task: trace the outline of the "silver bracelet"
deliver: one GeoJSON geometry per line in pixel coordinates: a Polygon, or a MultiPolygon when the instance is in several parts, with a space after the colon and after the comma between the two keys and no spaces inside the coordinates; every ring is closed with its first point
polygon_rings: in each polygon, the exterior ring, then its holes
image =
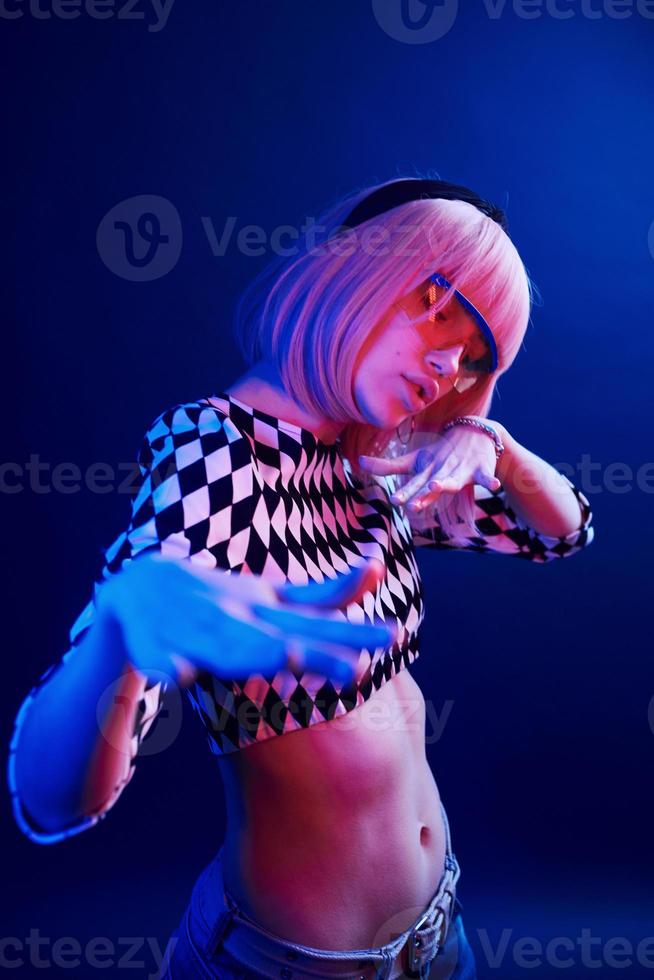
{"type": "Polygon", "coordinates": [[[480,422],[476,419],[466,416],[461,416],[451,420],[440,430],[444,432],[456,425],[468,425],[484,432],[492,438],[495,446],[496,458],[498,461],[501,457],[505,448],[498,433],[489,425],[480,422]]]}

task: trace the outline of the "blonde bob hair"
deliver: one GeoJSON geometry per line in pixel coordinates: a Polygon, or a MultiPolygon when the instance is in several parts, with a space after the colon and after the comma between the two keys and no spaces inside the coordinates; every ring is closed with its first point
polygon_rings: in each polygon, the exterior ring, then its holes
{"type": "MultiPolygon", "coordinates": [[[[396,429],[379,429],[364,420],[352,395],[357,356],[375,328],[385,321],[393,304],[438,270],[482,311],[491,325],[498,349],[498,368],[461,394],[452,390],[415,417],[416,441],[427,432],[435,435],[449,419],[462,414],[487,417],[498,378],[510,367],[521,346],[529,322],[535,288],[510,237],[498,223],[469,203],[457,200],[425,199],[410,201],[350,229],[342,228],[346,217],[362,199],[388,182],[364,187],[330,204],[316,220],[306,220],[290,255],[279,255],[246,287],[237,304],[234,335],[248,365],[262,358],[274,364],[290,397],[311,412],[345,423],[339,442],[354,474],[364,485],[376,479],[360,469],[359,454],[394,456],[413,448],[399,444],[396,429]]],[[[471,484],[456,494],[441,494],[435,508],[442,527],[449,535],[476,533],[473,520],[474,488],[471,484]]],[[[449,302],[452,292],[448,289],[437,309],[449,302]]]]}

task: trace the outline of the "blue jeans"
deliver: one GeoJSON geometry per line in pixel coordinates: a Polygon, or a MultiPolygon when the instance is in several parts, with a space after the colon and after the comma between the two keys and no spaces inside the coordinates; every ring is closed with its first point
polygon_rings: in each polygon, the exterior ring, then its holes
{"type": "Polygon", "coordinates": [[[452,851],[446,814],[443,808],[447,842],[444,874],[432,899],[407,930],[385,946],[354,950],[323,950],[290,942],[261,927],[244,913],[223,886],[221,863],[222,851],[207,865],[198,878],[181,922],[169,940],[159,980],[184,980],[192,978],[220,978],[224,980],[261,980],[266,977],[287,980],[402,980],[477,980],[474,958],[463,927],[460,902],[456,894],[459,866],[452,851]]]}

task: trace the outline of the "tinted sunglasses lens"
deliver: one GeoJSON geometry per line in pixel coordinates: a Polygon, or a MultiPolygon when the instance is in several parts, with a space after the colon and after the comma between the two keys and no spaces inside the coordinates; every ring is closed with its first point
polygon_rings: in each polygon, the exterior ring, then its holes
{"type": "Polygon", "coordinates": [[[492,373],[492,354],[489,348],[484,355],[475,360],[468,358],[462,360],[459,371],[455,380],[454,386],[458,393],[462,393],[470,389],[479,381],[480,377],[492,373]]]}
{"type": "Polygon", "coordinates": [[[479,375],[492,373],[492,367],[493,359],[491,350],[487,346],[485,352],[480,354],[477,358],[471,357],[465,358],[462,363],[462,368],[469,373],[479,375]]]}
{"type": "Polygon", "coordinates": [[[472,375],[465,372],[466,371],[461,371],[454,379],[451,386],[456,390],[458,394],[463,394],[473,387],[482,375],[476,374],[472,375]]]}

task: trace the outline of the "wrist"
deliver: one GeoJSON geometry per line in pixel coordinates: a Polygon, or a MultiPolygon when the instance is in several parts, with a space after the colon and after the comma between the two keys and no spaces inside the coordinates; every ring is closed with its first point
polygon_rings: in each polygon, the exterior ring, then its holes
{"type": "Polygon", "coordinates": [[[503,485],[510,468],[515,457],[515,450],[518,444],[503,424],[494,420],[487,420],[488,424],[495,428],[501,440],[504,447],[504,451],[501,457],[497,462],[495,474],[503,485]]]}
{"type": "Polygon", "coordinates": [[[102,661],[106,669],[112,671],[116,678],[120,677],[125,674],[138,676],[135,668],[129,657],[120,620],[107,602],[97,605],[93,623],[90,629],[88,642],[93,645],[96,652],[96,657],[102,661]]]}
{"type": "Polygon", "coordinates": [[[502,441],[504,443],[510,439],[508,431],[502,423],[492,419],[484,419],[480,418],[480,421],[484,421],[484,422],[496,430],[502,441]]]}
{"type": "Polygon", "coordinates": [[[462,415],[448,421],[441,430],[442,433],[448,431],[457,426],[466,426],[483,433],[487,438],[491,439],[494,445],[496,457],[496,465],[501,461],[505,449],[499,425],[483,417],[472,415],[462,415]]]}

